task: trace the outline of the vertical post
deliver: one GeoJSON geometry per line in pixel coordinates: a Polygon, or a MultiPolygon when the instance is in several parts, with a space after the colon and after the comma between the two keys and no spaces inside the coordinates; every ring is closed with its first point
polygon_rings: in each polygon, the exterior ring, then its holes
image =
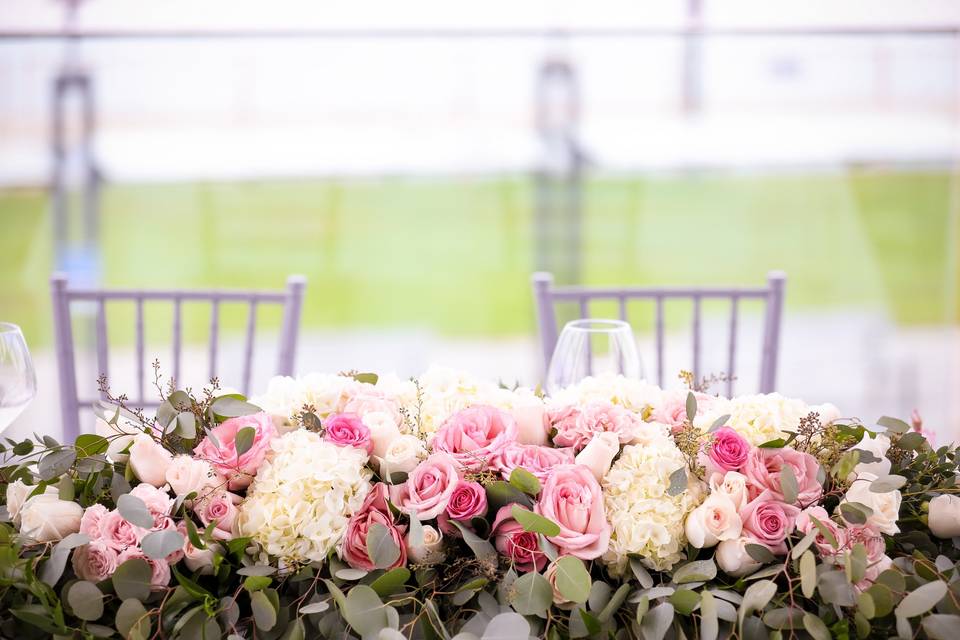
{"type": "Polygon", "coordinates": [[[658,386],[663,387],[664,351],[664,299],[659,293],[656,297],[656,310],[655,323],[656,339],[657,361],[657,382],[658,386]]]}
{"type": "MultiPolygon", "coordinates": [[[[96,350],[97,356],[98,376],[109,377],[108,341],[107,336],[106,311],[106,300],[101,296],[97,301],[96,332],[96,350]]],[[[105,394],[101,394],[101,399],[106,400],[105,394]]]]}
{"type": "Polygon", "coordinates": [[[296,352],[300,322],[302,311],[302,303],[306,285],[306,277],[302,275],[291,275],[287,280],[287,299],[284,306],[277,367],[277,375],[294,376],[296,352]]]}
{"type": "Polygon", "coordinates": [[[556,317],[551,292],[553,277],[551,273],[545,272],[535,272],[532,277],[533,290],[536,309],[536,317],[538,324],[543,360],[542,374],[544,379],[549,366],[550,360],[557,341],[557,332],[556,317]]]}
{"type": "Polygon", "coordinates": [[[255,295],[251,295],[249,299],[249,307],[243,370],[242,391],[243,395],[248,395],[251,381],[255,337],[257,308],[258,300],[255,295]]]}
{"type": "Polygon", "coordinates": [[[781,271],[771,271],[768,275],[768,290],[762,351],[760,393],[772,393],[776,387],[776,381],[780,328],[782,317],[786,274],[781,271]]]}
{"type": "Polygon", "coordinates": [[[136,354],[137,378],[139,401],[144,403],[145,379],[145,372],[144,335],[143,298],[138,296],[135,303],[136,317],[136,354]]]}
{"type": "Polygon", "coordinates": [[[693,372],[695,385],[700,378],[701,340],[701,298],[699,294],[694,294],[693,299],[693,334],[692,338],[693,362],[693,372]]]}
{"type": "Polygon", "coordinates": [[[217,374],[217,358],[219,334],[219,317],[220,301],[218,298],[214,298],[211,303],[210,331],[209,332],[209,373],[208,378],[213,379],[217,374]]]}
{"type": "Polygon", "coordinates": [[[182,319],[181,298],[174,296],[173,305],[173,378],[176,383],[180,385],[180,372],[182,344],[182,319]]]}
{"type": "Polygon", "coordinates": [[[733,381],[735,374],[735,367],[736,349],[738,318],[738,308],[739,298],[736,294],[731,297],[731,304],[728,345],[728,357],[726,391],[727,397],[732,397],[733,393],[733,381]]]}
{"type": "Polygon", "coordinates": [[[65,275],[56,272],[51,278],[52,307],[55,333],[55,346],[57,357],[61,416],[63,428],[63,438],[65,442],[73,442],[80,433],[73,341],[67,287],[67,279],[65,275]]]}

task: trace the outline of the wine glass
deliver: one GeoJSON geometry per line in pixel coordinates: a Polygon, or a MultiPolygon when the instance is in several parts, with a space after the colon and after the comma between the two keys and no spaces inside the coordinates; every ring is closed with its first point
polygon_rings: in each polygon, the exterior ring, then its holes
{"type": "Polygon", "coordinates": [[[628,323],[620,320],[592,319],[582,319],[569,322],[564,326],[553,353],[547,375],[546,386],[548,393],[552,394],[587,377],[612,373],[631,378],[640,378],[642,369],[632,329],[628,323]]]}
{"type": "Polygon", "coordinates": [[[0,434],[19,416],[36,394],[36,377],[33,363],[23,335],[19,327],[10,323],[0,322],[0,434]]]}

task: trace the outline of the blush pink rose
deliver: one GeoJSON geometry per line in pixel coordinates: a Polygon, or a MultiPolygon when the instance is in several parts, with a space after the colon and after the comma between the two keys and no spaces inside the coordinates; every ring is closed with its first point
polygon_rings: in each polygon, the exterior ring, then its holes
{"type": "Polygon", "coordinates": [[[139,548],[131,547],[119,554],[118,559],[118,565],[123,563],[131,559],[141,559],[147,562],[151,569],[151,587],[155,590],[165,588],[170,583],[171,573],[169,565],[165,560],[154,560],[145,556],[139,548]]]}
{"type": "Polygon", "coordinates": [[[102,537],[101,521],[110,512],[106,507],[100,504],[94,504],[85,509],[81,519],[79,533],[86,535],[94,540],[102,537]]]}
{"type": "Polygon", "coordinates": [[[870,526],[859,525],[846,528],[846,540],[847,552],[851,552],[856,544],[862,544],[866,552],[867,566],[864,578],[855,584],[856,589],[861,592],[869,588],[880,574],[892,565],[892,561],[886,554],[886,544],[881,534],[870,526]]]}
{"type": "Polygon", "coordinates": [[[826,510],[820,506],[812,506],[801,511],[798,515],[796,521],[796,530],[805,535],[817,528],[818,533],[814,540],[814,544],[818,551],[821,558],[827,561],[835,562],[838,551],[846,546],[846,529],[839,527],[836,522],[832,520],[826,510]],[[817,519],[826,529],[832,533],[837,542],[836,547],[822,534],[813,522],[813,518],[817,519]]]}
{"type": "Polygon", "coordinates": [[[491,458],[490,467],[500,473],[505,480],[509,480],[511,474],[514,469],[520,467],[537,477],[543,483],[553,468],[560,464],[572,464],[574,460],[574,452],[572,448],[552,448],[554,447],[512,443],[506,447],[498,454],[491,458]]]}
{"type": "Polygon", "coordinates": [[[174,503],[174,499],[170,497],[164,489],[158,488],[146,483],[141,483],[132,489],[129,493],[143,501],[148,510],[155,520],[155,526],[160,526],[163,518],[169,515],[174,503]]]}
{"type": "Polygon", "coordinates": [[[247,487],[252,481],[270,448],[271,441],[279,435],[269,414],[261,412],[257,414],[229,419],[213,429],[214,438],[206,437],[194,450],[196,456],[211,463],[216,471],[228,479],[228,489],[235,490],[247,487]],[[252,427],[254,431],[253,445],[245,452],[238,456],[235,444],[237,433],[244,427],[252,427]]]}
{"type": "Polygon", "coordinates": [[[405,527],[398,527],[387,502],[388,490],[384,483],[377,483],[368,494],[359,510],[351,516],[338,550],[340,557],[352,567],[370,572],[376,568],[368,553],[367,538],[371,527],[375,524],[383,525],[400,551],[396,561],[387,568],[403,567],[407,561],[407,553],[404,537],[405,527]]]}
{"type": "Polygon", "coordinates": [[[714,432],[712,440],[706,452],[706,465],[709,471],[719,472],[738,471],[743,467],[752,449],[748,441],[733,429],[728,427],[721,427],[714,432]]]}
{"type": "Polygon", "coordinates": [[[798,490],[797,504],[802,507],[817,503],[822,494],[822,486],[818,479],[819,463],[812,455],[789,448],[770,449],[766,448],[755,448],[748,456],[742,470],[748,481],[748,487],[752,499],[764,492],[771,492],[780,502],[784,500],[781,482],[781,470],[786,465],[790,466],[797,482],[798,490]]]}
{"type": "Polygon", "coordinates": [[[381,391],[375,390],[361,392],[355,395],[348,401],[344,407],[343,412],[346,413],[356,414],[362,418],[371,413],[385,413],[391,416],[397,424],[401,419],[399,403],[395,399],[389,398],[381,391]]]}
{"type": "Polygon", "coordinates": [[[232,536],[237,516],[239,511],[236,505],[240,500],[240,496],[222,490],[194,502],[194,511],[200,519],[204,526],[208,526],[215,522],[215,529],[213,535],[219,539],[227,539],[232,536]]]}
{"type": "Polygon", "coordinates": [[[783,503],[770,493],[764,493],[747,504],[739,514],[742,520],[742,531],[745,536],[766,547],[776,554],[785,554],[787,549],[785,540],[794,529],[797,516],[800,510],[794,506],[783,503]]]}
{"type": "Polygon", "coordinates": [[[492,526],[491,533],[496,548],[498,552],[511,560],[516,570],[520,572],[539,571],[546,565],[548,558],[540,549],[538,537],[536,533],[525,531],[521,525],[512,517],[512,505],[506,505],[499,510],[492,526]]]}
{"type": "Polygon", "coordinates": [[[373,450],[373,443],[370,429],[365,425],[357,414],[347,413],[329,415],[324,422],[324,440],[340,446],[349,446],[364,450],[369,455],[373,450]]]}
{"type": "Polygon", "coordinates": [[[462,468],[473,471],[481,471],[487,468],[491,459],[499,454],[510,444],[516,442],[518,430],[516,422],[510,414],[494,407],[483,405],[476,405],[460,411],[449,417],[435,435],[432,444],[434,450],[450,454],[462,468]]]}
{"type": "Polygon", "coordinates": [[[460,479],[458,464],[448,453],[433,453],[414,469],[403,484],[392,486],[390,490],[393,503],[400,509],[416,516],[420,520],[429,520],[435,518],[446,510],[447,505],[460,479]]]}
{"type": "Polygon", "coordinates": [[[548,416],[549,423],[558,431],[553,439],[555,444],[562,447],[573,447],[576,452],[585,447],[596,433],[611,432],[617,435],[622,445],[633,441],[638,430],[642,428],[643,423],[638,415],[618,405],[599,400],[580,407],[567,407],[558,411],[551,412],[548,416]]]}
{"type": "Polygon", "coordinates": [[[94,539],[89,543],[79,547],[73,552],[72,564],[74,571],[79,578],[94,582],[99,582],[111,577],[118,567],[118,554],[116,550],[101,539],[94,539]]]}
{"type": "Polygon", "coordinates": [[[560,526],[560,534],[548,538],[562,553],[573,555],[585,560],[597,558],[607,550],[612,529],[606,518],[601,487],[588,467],[573,464],[555,466],[543,487],[534,511],[560,526]]]}
{"type": "Polygon", "coordinates": [[[104,515],[100,520],[100,527],[102,540],[117,551],[121,552],[129,548],[138,546],[142,537],[147,531],[130,523],[120,515],[119,511],[113,510],[104,515]]]}
{"type": "MultiPolygon", "coordinates": [[[[667,393],[663,402],[658,406],[654,408],[650,416],[650,421],[666,424],[674,431],[682,428],[687,419],[686,401],[689,390],[673,391],[667,393]]],[[[716,400],[714,396],[700,392],[693,392],[697,402],[697,415],[701,415],[710,409],[716,400]]]]}
{"type": "Polygon", "coordinates": [[[460,480],[456,486],[446,507],[446,513],[453,520],[467,520],[485,515],[487,511],[487,501],[485,489],[479,483],[460,480]]]}

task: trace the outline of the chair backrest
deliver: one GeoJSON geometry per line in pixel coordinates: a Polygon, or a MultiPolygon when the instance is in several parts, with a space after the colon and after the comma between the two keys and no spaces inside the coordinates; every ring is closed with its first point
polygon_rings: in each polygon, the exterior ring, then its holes
{"type": "Polygon", "coordinates": [[[135,306],[135,342],[138,397],[130,399],[134,405],[146,408],[159,405],[159,400],[146,400],[144,396],[146,366],[144,350],[144,301],[165,301],[173,304],[173,379],[179,379],[182,353],[182,302],[207,302],[211,305],[209,338],[209,377],[217,376],[220,315],[220,303],[246,303],[248,307],[241,389],[244,394],[248,394],[251,378],[258,305],[282,305],[283,311],[278,350],[277,375],[293,375],[303,296],[307,278],[298,275],[290,276],[284,291],[201,290],[133,290],[70,288],[66,275],[54,274],[51,278],[53,313],[64,436],[70,442],[80,433],[79,411],[92,407],[96,399],[79,398],[77,390],[71,310],[71,303],[77,301],[93,302],[96,306],[95,335],[98,375],[109,376],[106,310],[107,302],[133,302],[135,306]]]}
{"type": "Polygon", "coordinates": [[[547,369],[558,338],[555,304],[561,302],[579,303],[580,317],[590,318],[589,302],[596,300],[610,300],[619,302],[619,319],[627,321],[627,301],[638,299],[654,300],[655,304],[655,336],[658,385],[663,386],[664,370],[664,304],[667,299],[692,299],[693,308],[692,331],[692,371],[696,379],[700,379],[701,339],[701,301],[705,299],[728,299],[730,303],[726,393],[732,395],[733,379],[735,375],[738,315],[740,299],[759,299],[765,302],[764,326],[761,346],[760,393],[769,393],[775,390],[780,330],[786,275],[778,270],[768,273],[767,285],[763,287],[614,287],[554,286],[552,273],[535,272],[532,277],[545,373],[547,369]]]}

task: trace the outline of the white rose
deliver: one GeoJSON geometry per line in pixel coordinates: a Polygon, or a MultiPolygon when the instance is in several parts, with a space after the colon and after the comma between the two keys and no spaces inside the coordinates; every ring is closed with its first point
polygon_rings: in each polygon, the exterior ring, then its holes
{"type": "Polygon", "coordinates": [[[891,444],[888,436],[881,434],[871,438],[869,433],[865,432],[860,442],[852,448],[859,450],[866,451],[880,459],[876,462],[862,462],[857,464],[854,470],[855,476],[861,476],[864,474],[872,474],[877,477],[888,475],[891,469],[891,462],[886,456],[891,444]]]}
{"type": "Polygon", "coordinates": [[[206,549],[198,549],[189,543],[185,545],[183,561],[190,571],[196,571],[200,570],[201,575],[205,575],[212,574],[213,570],[214,550],[218,546],[213,543],[208,543],[206,549]]]}
{"type": "Polygon", "coordinates": [[[361,417],[361,421],[370,430],[373,447],[372,455],[379,457],[383,457],[391,443],[396,439],[400,437],[401,433],[398,427],[395,416],[387,412],[377,411],[366,413],[361,417]]]}
{"type": "Polygon", "coordinates": [[[95,433],[107,439],[108,443],[106,455],[112,460],[119,462],[125,462],[128,458],[127,454],[123,453],[132,442],[134,438],[137,434],[143,431],[123,419],[118,419],[116,426],[110,424],[101,418],[98,417],[95,422],[95,433]]]}
{"type": "Polygon", "coordinates": [[[899,489],[877,494],[869,489],[872,481],[877,479],[876,475],[869,473],[863,473],[854,481],[842,502],[853,502],[862,504],[872,509],[872,513],[867,520],[867,525],[873,526],[878,531],[890,535],[897,534],[900,530],[897,524],[902,497],[899,489]]]}
{"type": "Polygon", "coordinates": [[[715,546],[718,542],[734,539],[740,536],[742,528],[742,522],[732,501],[724,495],[716,494],[710,496],[699,506],[688,515],[685,525],[685,530],[688,540],[694,547],[703,548],[715,546]]]}
{"type": "Polygon", "coordinates": [[[37,541],[42,543],[59,541],[69,534],[79,532],[83,509],[79,504],[71,501],[60,500],[58,495],[50,494],[40,494],[27,500],[20,511],[22,533],[37,541]]]}
{"type": "Polygon", "coordinates": [[[730,500],[738,511],[744,507],[749,500],[747,488],[747,478],[741,473],[734,471],[729,471],[724,474],[714,473],[710,479],[710,490],[711,494],[725,496],[730,500]]]}
{"type": "Polygon", "coordinates": [[[620,450],[620,443],[618,435],[612,432],[602,432],[594,435],[586,447],[577,454],[575,460],[576,464],[587,466],[599,482],[609,470],[614,458],[620,450]]]}
{"type": "Polygon", "coordinates": [[[929,506],[928,523],[931,533],[940,538],[952,538],[960,536],[960,497],[954,495],[944,494],[931,499],[929,506]]]}
{"type": "Polygon", "coordinates": [[[409,533],[406,538],[406,543],[408,555],[412,563],[421,564],[435,564],[443,560],[444,554],[442,549],[443,543],[443,537],[441,532],[432,526],[428,525],[423,525],[423,540],[421,545],[411,545],[409,533]]]}
{"type": "MultiPolygon", "coordinates": [[[[7,486],[6,499],[6,507],[11,520],[15,525],[19,525],[21,511],[28,497],[36,488],[36,486],[30,485],[26,485],[22,480],[18,479],[7,486]]],[[[45,488],[44,493],[58,495],[58,489],[54,486],[49,485],[45,488]]]]}
{"type": "Polygon", "coordinates": [[[744,537],[740,537],[735,539],[725,540],[719,543],[715,553],[715,559],[719,567],[730,576],[737,577],[747,575],[760,568],[761,564],[750,557],[745,548],[752,541],[744,537]]]}
{"type": "Polygon", "coordinates": [[[206,490],[220,486],[224,486],[225,480],[218,476],[209,462],[185,454],[175,456],[166,470],[165,477],[166,481],[177,496],[185,496],[194,491],[200,497],[206,490]]]}
{"type": "Polygon", "coordinates": [[[425,445],[420,439],[413,435],[405,434],[394,439],[387,448],[383,457],[378,458],[380,474],[382,478],[389,478],[391,474],[401,472],[409,473],[414,470],[419,463],[427,454],[425,445]]]}
{"type": "Polygon", "coordinates": [[[523,444],[540,445],[547,445],[548,431],[545,421],[545,407],[542,400],[531,392],[521,392],[517,391],[514,395],[511,413],[518,426],[518,434],[517,441],[523,444]]]}
{"type": "Polygon", "coordinates": [[[159,487],[166,483],[166,472],[172,461],[172,455],[158,443],[148,434],[143,433],[135,436],[129,451],[129,463],[133,471],[140,480],[154,486],[159,487]]]}

